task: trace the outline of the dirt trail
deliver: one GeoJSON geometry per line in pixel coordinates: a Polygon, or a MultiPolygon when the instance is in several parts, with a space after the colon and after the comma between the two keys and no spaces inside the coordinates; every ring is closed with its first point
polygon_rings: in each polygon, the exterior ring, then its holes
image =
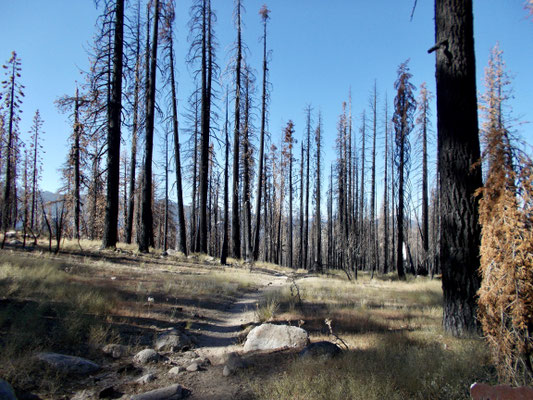
{"type": "Polygon", "coordinates": [[[208,357],[213,364],[218,364],[224,354],[231,352],[242,350],[242,345],[237,343],[239,334],[242,330],[244,325],[256,322],[256,306],[266,297],[268,293],[276,291],[290,284],[290,280],[286,275],[279,273],[269,274],[259,273],[263,284],[258,290],[244,295],[230,306],[227,310],[218,311],[204,323],[197,324],[198,334],[198,347],[194,350],[201,356],[208,357]]]}

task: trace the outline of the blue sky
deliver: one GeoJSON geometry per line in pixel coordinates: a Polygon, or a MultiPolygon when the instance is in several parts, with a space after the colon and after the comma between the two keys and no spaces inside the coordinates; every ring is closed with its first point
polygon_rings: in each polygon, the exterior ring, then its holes
{"type": "MultiPolygon", "coordinates": [[[[322,112],[326,161],[332,161],[336,124],[351,86],[355,129],[360,125],[359,117],[363,109],[369,109],[369,97],[376,80],[381,109],[386,92],[392,105],[394,82],[398,65],[409,58],[414,83],[418,88],[424,80],[434,93],[434,55],[428,55],[426,50],[434,44],[433,1],[419,0],[412,22],[409,17],[414,0],[386,0],[364,1],[332,0],[271,0],[266,2],[271,11],[268,48],[273,51],[269,77],[272,84],[269,130],[276,141],[289,118],[294,121],[298,140],[304,132],[305,122],[304,108],[309,104],[322,112]]],[[[44,120],[44,171],[40,188],[54,192],[59,186],[57,170],[65,160],[71,124],[55,107],[54,102],[60,96],[73,93],[76,81],[81,82],[83,78],[79,71],[88,69],[88,57],[85,50],[90,45],[98,12],[92,0],[0,0],[2,12],[0,27],[0,62],[5,63],[15,49],[22,61],[22,81],[26,88],[20,129],[25,139],[35,110],[39,109],[44,120]]],[[[474,0],[475,34],[478,90],[482,90],[483,71],[491,48],[498,40],[513,81],[514,97],[511,102],[514,116],[525,122],[516,129],[529,143],[533,145],[533,126],[527,121],[533,121],[533,39],[533,23],[524,11],[522,0],[474,0]]],[[[177,0],[176,48],[180,101],[183,106],[192,89],[190,73],[183,61],[188,48],[187,35],[190,1],[177,0]]],[[[260,83],[262,47],[259,41],[262,27],[258,11],[265,0],[245,0],[244,39],[249,49],[249,62],[257,71],[257,78],[260,83]]],[[[220,44],[217,55],[219,65],[224,69],[230,57],[229,50],[236,34],[232,20],[233,1],[228,0],[212,0],[218,16],[215,31],[220,44]]]]}

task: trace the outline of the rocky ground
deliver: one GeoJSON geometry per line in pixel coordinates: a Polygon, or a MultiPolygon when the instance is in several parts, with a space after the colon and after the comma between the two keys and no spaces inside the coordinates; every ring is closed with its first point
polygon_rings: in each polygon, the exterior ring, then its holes
{"type": "MultiPolygon", "coordinates": [[[[234,298],[232,302],[222,302],[211,307],[202,308],[201,314],[195,313],[189,323],[167,321],[157,326],[157,335],[143,334],[136,340],[136,346],[112,343],[101,347],[101,357],[88,359],[59,353],[43,352],[35,355],[34,361],[48,370],[55,371],[65,378],[61,383],[61,395],[40,394],[36,395],[18,390],[16,394],[18,399],[55,398],[77,400],[102,399],[124,399],[147,400],[188,398],[193,399],[253,399],[251,384],[279,372],[308,342],[308,333],[295,326],[266,324],[260,325],[257,316],[258,305],[268,294],[292,284],[293,280],[279,271],[258,269],[252,272],[256,290],[243,292],[234,298]]],[[[9,385],[0,380],[0,398],[11,399],[9,385]]],[[[169,280],[176,271],[165,271],[169,280]]],[[[155,300],[148,298],[148,303],[155,300]]]]}

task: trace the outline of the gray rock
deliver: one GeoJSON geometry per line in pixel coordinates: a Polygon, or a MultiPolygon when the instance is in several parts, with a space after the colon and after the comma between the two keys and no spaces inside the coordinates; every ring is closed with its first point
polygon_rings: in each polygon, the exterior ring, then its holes
{"type": "Polygon", "coordinates": [[[175,352],[190,348],[192,346],[192,342],[190,338],[186,335],[174,329],[170,331],[162,334],[156,339],[154,348],[158,351],[168,351],[175,352]]]}
{"type": "Polygon", "coordinates": [[[183,388],[178,384],[177,384],[163,388],[154,390],[140,394],[134,395],[131,398],[131,400],[178,400],[184,398],[185,394],[183,388]]]}
{"type": "Polygon", "coordinates": [[[223,376],[226,377],[227,377],[233,374],[235,372],[233,371],[226,365],[225,365],[223,369],[223,376]]]}
{"type": "Polygon", "coordinates": [[[94,391],[86,390],[81,390],[83,391],[76,392],[71,399],[72,400],[91,400],[95,398],[96,396],[95,392],[94,391]]]}
{"type": "Polygon", "coordinates": [[[223,363],[225,364],[223,374],[224,372],[224,376],[228,376],[236,372],[237,370],[247,368],[248,364],[235,352],[227,353],[223,358],[223,363]]]}
{"type": "Polygon", "coordinates": [[[155,380],[156,378],[156,377],[153,373],[149,373],[142,376],[135,381],[135,383],[142,385],[149,383],[155,380]]]}
{"type": "Polygon", "coordinates": [[[185,370],[184,369],[184,368],[180,366],[178,366],[171,368],[168,372],[168,374],[174,376],[178,375],[185,370]]]}
{"type": "Polygon", "coordinates": [[[198,357],[192,360],[192,361],[197,363],[200,366],[205,366],[210,364],[210,362],[208,358],[206,357],[198,357]]]}
{"type": "Polygon", "coordinates": [[[190,359],[190,360],[195,359],[199,357],[197,353],[195,351],[191,350],[187,351],[186,351],[181,354],[181,358],[185,358],[190,359]]]}
{"type": "Polygon", "coordinates": [[[319,341],[321,342],[312,343],[307,346],[299,353],[300,357],[305,358],[319,357],[323,358],[328,359],[332,358],[341,354],[342,352],[341,348],[335,344],[331,342],[325,341],[319,341]]]}
{"type": "Polygon", "coordinates": [[[198,371],[200,368],[197,362],[192,362],[186,369],[187,371],[192,372],[198,371]]]}
{"type": "Polygon", "coordinates": [[[0,399],[5,400],[17,400],[13,389],[9,383],[1,379],[0,380],[0,399]]]}
{"type": "Polygon", "coordinates": [[[144,349],[136,354],[133,358],[133,362],[136,364],[141,365],[148,364],[146,363],[158,362],[160,358],[160,356],[155,350],[151,349],[144,349]]]}
{"type": "Polygon", "coordinates": [[[66,373],[85,375],[93,373],[100,369],[99,365],[89,360],[79,357],[72,356],[55,353],[38,353],[36,356],[37,359],[47,364],[51,367],[59,371],[66,373]]]}
{"type": "Polygon", "coordinates": [[[128,347],[123,345],[117,344],[108,344],[102,348],[102,350],[105,354],[109,355],[113,358],[118,359],[124,357],[128,355],[129,351],[128,347]]]}
{"type": "Polygon", "coordinates": [[[284,348],[297,348],[306,346],[309,341],[307,332],[302,328],[284,325],[276,325],[267,323],[256,327],[249,332],[243,349],[247,352],[257,350],[274,350],[284,348]]]}
{"type": "Polygon", "coordinates": [[[123,393],[117,390],[112,386],[109,386],[99,391],[98,396],[99,399],[117,399],[122,397],[123,393]]]}

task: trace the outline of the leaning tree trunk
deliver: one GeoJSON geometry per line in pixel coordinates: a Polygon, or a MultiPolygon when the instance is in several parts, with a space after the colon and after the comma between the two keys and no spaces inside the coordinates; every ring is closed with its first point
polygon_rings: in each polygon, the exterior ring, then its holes
{"type": "Polygon", "coordinates": [[[474,193],[482,184],[481,167],[472,168],[480,156],[480,147],[478,134],[473,27],[472,0],[435,0],[436,46],[431,50],[437,50],[436,61],[438,149],[438,162],[440,179],[441,230],[440,235],[440,254],[439,259],[442,269],[442,281],[444,297],[444,309],[443,326],[446,331],[457,336],[475,332],[479,329],[476,318],[476,293],[480,284],[478,272],[479,265],[480,227],[478,223],[478,209],[474,193]]]}

